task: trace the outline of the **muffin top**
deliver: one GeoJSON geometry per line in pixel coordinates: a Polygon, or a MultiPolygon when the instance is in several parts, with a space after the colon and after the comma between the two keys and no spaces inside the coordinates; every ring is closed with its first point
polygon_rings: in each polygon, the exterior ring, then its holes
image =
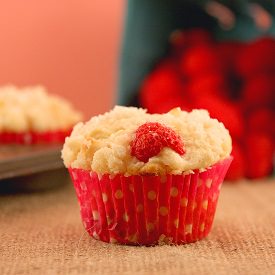
{"type": "Polygon", "coordinates": [[[0,87],[0,132],[17,132],[17,133],[30,131],[41,132],[64,130],[68,130],[81,120],[81,114],[75,110],[73,108],[69,102],[55,95],[49,95],[44,87],[38,86],[20,88],[10,85],[8,86],[0,87]]]}
{"type": "Polygon", "coordinates": [[[195,169],[202,171],[214,164],[226,158],[230,155],[232,148],[231,138],[227,129],[217,120],[211,118],[206,110],[194,110],[190,112],[181,111],[181,108],[176,108],[165,114],[148,114],[145,109],[130,107],[125,107],[117,106],[108,113],[91,118],[87,123],[78,123],[74,128],[70,137],[67,137],[62,151],[62,157],[66,167],[79,168],[96,172],[99,174],[121,174],[126,176],[133,175],[138,175],[155,174],[155,175],[191,173],[195,169]]]}

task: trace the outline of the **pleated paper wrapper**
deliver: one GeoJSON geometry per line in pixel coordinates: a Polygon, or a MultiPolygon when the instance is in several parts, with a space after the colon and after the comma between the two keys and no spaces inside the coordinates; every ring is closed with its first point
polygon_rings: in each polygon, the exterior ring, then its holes
{"type": "Polygon", "coordinates": [[[71,131],[71,128],[70,130],[64,131],[51,131],[39,133],[37,132],[25,132],[21,133],[9,132],[0,132],[0,144],[30,144],[51,143],[64,143],[66,137],[70,135],[71,131]]]}
{"type": "Polygon", "coordinates": [[[205,238],[210,232],[214,217],[221,186],[232,159],[231,156],[202,172],[195,170],[190,175],[142,176],[127,176],[118,175],[114,176],[106,175],[100,176],[96,173],[76,168],[69,168],[80,206],[80,210],[83,223],[89,234],[94,238],[105,242],[135,245],[178,244],[190,243],[205,238]]]}

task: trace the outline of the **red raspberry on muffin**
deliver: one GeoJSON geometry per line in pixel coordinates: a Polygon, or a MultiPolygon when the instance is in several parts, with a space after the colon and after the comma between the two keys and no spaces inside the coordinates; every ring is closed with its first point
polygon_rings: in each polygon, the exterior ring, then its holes
{"type": "Polygon", "coordinates": [[[147,162],[150,157],[156,156],[160,152],[163,147],[169,147],[181,155],[185,154],[183,149],[184,145],[182,140],[179,135],[178,135],[170,128],[159,123],[155,122],[147,122],[138,128],[135,134],[135,138],[131,144],[131,154],[136,157],[143,162],[147,162]]]}

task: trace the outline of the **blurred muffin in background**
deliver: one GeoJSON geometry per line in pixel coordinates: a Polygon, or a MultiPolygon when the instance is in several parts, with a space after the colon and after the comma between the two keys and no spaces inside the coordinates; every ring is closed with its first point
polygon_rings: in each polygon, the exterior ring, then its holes
{"type": "Polygon", "coordinates": [[[82,114],[74,109],[70,103],[64,99],[48,93],[45,87],[41,86],[32,86],[20,88],[12,85],[8,85],[6,86],[0,87],[0,143],[19,143],[23,144],[46,143],[63,143],[67,135],[69,135],[74,125],[81,120],[82,114]]]}

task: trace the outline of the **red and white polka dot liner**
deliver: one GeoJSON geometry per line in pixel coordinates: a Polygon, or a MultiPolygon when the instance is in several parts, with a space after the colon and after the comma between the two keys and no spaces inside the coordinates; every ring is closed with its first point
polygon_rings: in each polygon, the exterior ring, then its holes
{"type": "Polygon", "coordinates": [[[80,169],[69,169],[74,184],[81,209],[81,214],[84,225],[89,234],[95,238],[106,242],[136,245],[151,245],[164,243],[179,244],[194,242],[207,236],[211,228],[214,216],[222,182],[232,160],[231,157],[202,172],[195,171],[190,175],[169,175],[165,177],[155,176],[131,176],[127,177],[119,175],[112,177],[105,175],[100,177],[95,173],[80,169]]]}
{"type": "Polygon", "coordinates": [[[64,131],[44,132],[40,133],[30,132],[19,133],[9,132],[4,132],[0,133],[0,143],[3,144],[9,144],[13,143],[18,144],[27,144],[48,143],[64,143],[66,137],[70,135],[71,131],[72,130],[67,130],[69,131],[64,131]]]}

